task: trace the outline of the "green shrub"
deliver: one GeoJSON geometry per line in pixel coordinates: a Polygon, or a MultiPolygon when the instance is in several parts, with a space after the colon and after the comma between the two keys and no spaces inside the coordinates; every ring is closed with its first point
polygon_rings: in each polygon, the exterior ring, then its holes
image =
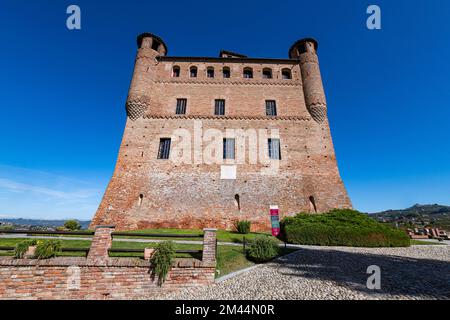
{"type": "Polygon", "coordinates": [[[81,227],[80,223],[76,220],[67,220],[66,222],[65,220],[64,227],[67,229],[71,231],[80,230],[81,228],[81,227]]]}
{"type": "Polygon", "coordinates": [[[33,246],[36,245],[37,241],[34,239],[30,239],[32,240],[25,240],[20,242],[16,244],[14,251],[14,257],[19,259],[23,258],[28,249],[29,246],[33,246]]]}
{"type": "Polygon", "coordinates": [[[240,220],[242,221],[237,221],[235,225],[236,230],[241,234],[248,234],[250,231],[251,226],[251,222],[246,220],[240,220]]]}
{"type": "Polygon", "coordinates": [[[153,271],[158,277],[158,284],[161,286],[165,281],[168,273],[172,265],[175,253],[174,244],[172,241],[163,241],[158,244],[155,251],[150,260],[151,264],[154,268],[153,271]]]}
{"type": "Polygon", "coordinates": [[[247,255],[249,259],[255,262],[263,262],[271,260],[279,254],[279,247],[276,241],[272,238],[265,236],[257,236],[254,240],[250,242],[250,245],[247,252],[247,255]]]}
{"type": "Polygon", "coordinates": [[[35,253],[35,258],[40,259],[47,259],[56,256],[56,254],[60,253],[62,248],[62,244],[61,240],[46,240],[42,241],[38,241],[35,253]]]}
{"type": "Polygon", "coordinates": [[[309,245],[338,246],[371,247],[404,247],[410,245],[409,237],[404,232],[378,222],[366,215],[354,210],[346,209],[336,209],[324,214],[309,214],[301,213],[293,217],[284,218],[281,222],[281,231],[279,238],[289,243],[309,245]]]}

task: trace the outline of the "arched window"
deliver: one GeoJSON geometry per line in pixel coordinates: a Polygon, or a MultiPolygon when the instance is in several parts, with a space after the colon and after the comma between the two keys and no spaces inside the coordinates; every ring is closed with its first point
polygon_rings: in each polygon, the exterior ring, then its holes
{"type": "Polygon", "coordinates": [[[192,78],[196,78],[197,76],[197,67],[193,66],[190,68],[190,77],[192,78]]]}
{"type": "Polygon", "coordinates": [[[309,199],[310,207],[311,211],[315,211],[313,212],[317,213],[317,209],[314,197],[312,196],[310,196],[309,199]]]}
{"type": "Polygon", "coordinates": [[[172,76],[175,77],[179,77],[180,75],[180,67],[178,66],[174,66],[172,70],[172,76]]]}
{"type": "Polygon", "coordinates": [[[223,67],[223,78],[230,78],[231,72],[230,73],[230,68],[228,67],[223,67]]]}
{"type": "Polygon", "coordinates": [[[282,79],[290,79],[292,78],[291,71],[290,69],[285,68],[283,69],[282,70],[282,79]]]}
{"type": "Polygon", "coordinates": [[[269,68],[265,68],[264,67],[263,72],[262,74],[264,79],[271,79],[272,77],[272,70],[269,68]]]}
{"type": "Polygon", "coordinates": [[[207,78],[214,78],[214,68],[212,67],[208,67],[207,70],[207,78]]]}
{"type": "Polygon", "coordinates": [[[152,48],[153,50],[158,51],[160,44],[161,43],[157,40],[153,38],[152,43],[152,48]]]}
{"type": "Polygon", "coordinates": [[[143,194],[140,194],[139,196],[138,203],[138,207],[141,207],[144,195],[143,197],[143,194]]]}
{"type": "Polygon", "coordinates": [[[240,196],[237,194],[235,194],[235,204],[239,212],[241,209],[240,200],[240,196]]]}
{"type": "Polygon", "coordinates": [[[243,77],[248,79],[249,78],[253,78],[253,72],[252,68],[246,67],[245,69],[244,67],[243,73],[243,77]]]}

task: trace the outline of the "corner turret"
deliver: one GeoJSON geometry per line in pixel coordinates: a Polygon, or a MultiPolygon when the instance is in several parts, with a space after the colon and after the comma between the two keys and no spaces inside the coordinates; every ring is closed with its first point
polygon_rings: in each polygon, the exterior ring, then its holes
{"type": "Polygon", "coordinates": [[[320,124],[326,120],[327,106],[320,71],[317,53],[318,44],[316,40],[311,38],[305,38],[294,43],[289,50],[289,57],[292,59],[298,59],[300,64],[304,95],[307,109],[313,119],[320,124]]]}
{"type": "Polygon", "coordinates": [[[165,56],[168,52],[167,47],[163,40],[158,36],[151,33],[142,33],[137,38],[137,44],[138,48],[133,75],[126,104],[126,110],[128,118],[134,121],[143,116],[147,112],[150,107],[150,98],[151,78],[154,77],[154,67],[157,63],[155,59],[159,56],[165,56]]]}

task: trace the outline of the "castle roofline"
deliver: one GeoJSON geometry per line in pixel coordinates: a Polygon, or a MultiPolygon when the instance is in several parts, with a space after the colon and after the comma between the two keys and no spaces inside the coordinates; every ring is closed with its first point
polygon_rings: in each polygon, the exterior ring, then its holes
{"type": "Polygon", "coordinates": [[[219,57],[225,57],[242,58],[247,58],[248,56],[238,53],[222,49],[221,51],[220,49],[219,57]]]}
{"type": "Polygon", "coordinates": [[[180,57],[174,56],[160,56],[156,58],[160,61],[176,61],[191,62],[189,61],[196,62],[205,62],[205,61],[209,62],[244,63],[282,63],[293,64],[298,63],[298,59],[285,59],[263,58],[255,58],[223,57],[186,57],[178,56],[180,57]]]}

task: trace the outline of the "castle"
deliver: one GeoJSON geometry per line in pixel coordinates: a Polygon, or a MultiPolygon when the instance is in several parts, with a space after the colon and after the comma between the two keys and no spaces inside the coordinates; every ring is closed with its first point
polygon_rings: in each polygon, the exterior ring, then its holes
{"type": "Polygon", "coordinates": [[[270,230],[269,206],[278,206],[281,217],[302,212],[322,212],[335,208],[351,208],[351,203],[339,174],[327,116],[327,107],[317,56],[318,43],[309,37],[295,42],[289,50],[289,59],[252,58],[241,54],[222,50],[219,57],[183,57],[167,56],[167,46],[161,38],[151,33],[144,33],[137,37],[138,48],[133,76],[126,104],[127,120],[115,170],[90,227],[111,223],[121,230],[152,228],[193,228],[212,227],[230,229],[237,220],[251,220],[253,230],[270,230]]]}

